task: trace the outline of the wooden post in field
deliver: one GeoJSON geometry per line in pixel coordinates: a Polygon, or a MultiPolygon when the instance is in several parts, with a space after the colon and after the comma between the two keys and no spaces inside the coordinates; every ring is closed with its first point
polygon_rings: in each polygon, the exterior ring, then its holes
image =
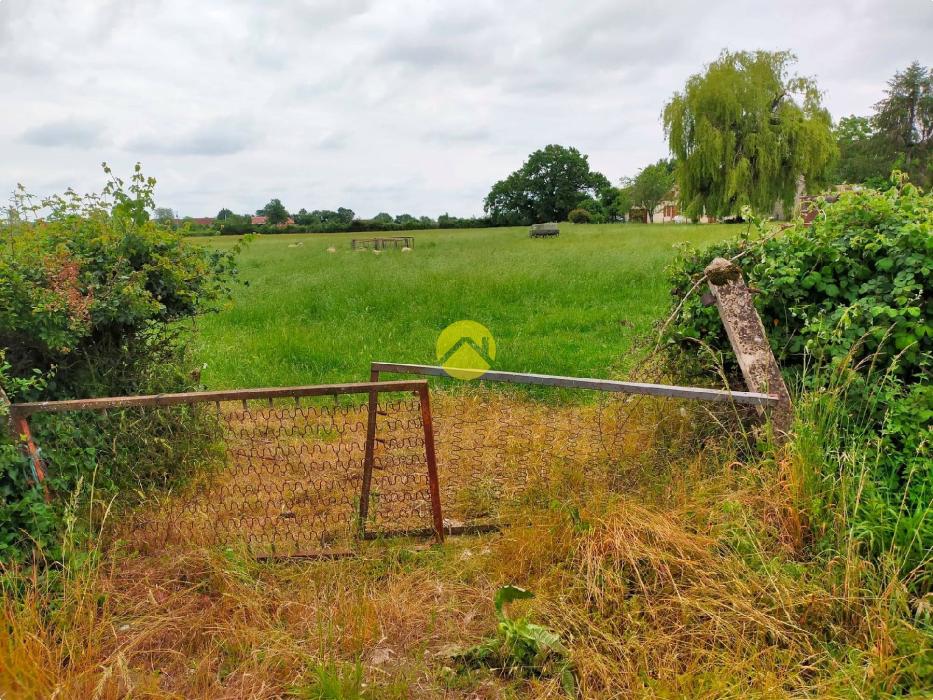
{"type": "Polygon", "coordinates": [[[751,293],[745,282],[740,267],[723,258],[716,258],[707,267],[705,271],[709,286],[749,391],[774,394],[780,399],[772,411],[772,422],[780,439],[786,436],[792,425],[793,413],[790,395],[768,341],[765,329],[754,305],[751,293]]]}

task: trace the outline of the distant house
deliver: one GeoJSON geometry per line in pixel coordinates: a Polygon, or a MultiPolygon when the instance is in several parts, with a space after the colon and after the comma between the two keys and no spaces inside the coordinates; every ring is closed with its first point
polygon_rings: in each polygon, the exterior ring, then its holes
{"type": "Polygon", "coordinates": [[[189,217],[179,218],[177,217],[173,219],[175,227],[180,227],[186,225],[191,226],[210,227],[214,224],[215,220],[213,217],[189,217]]]}
{"type": "MultiPolygon", "coordinates": [[[[263,226],[267,225],[268,221],[268,217],[263,215],[257,215],[251,217],[251,224],[255,226],[263,226]]],[[[278,226],[282,227],[296,224],[291,217],[288,217],[285,222],[278,224],[278,226]]]]}
{"type": "Polygon", "coordinates": [[[678,192],[672,189],[665,197],[655,208],[653,214],[653,223],[684,223],[688,221],[680,212],[678,201],[678,192]]]}
{"type": "MultiPolygon", "coordinates": [[[[634,207],[629,211],[628,222],[661,224],[680,223],[690,223],[690,219],[681,212],[679,202],[679,189],[675,186],[656,206],[652,212],[653,216],[649,220],[647,208],[641,207],[634,207]]],[[[704,215],[697,220],[698,223],[710,223],[715,222],[715,218],[704,215]]]]}
{"type": "Polygon", "coordinates": [[[648,223],[648,213],[646,207],[636,206],[630,209],[626,220],[630,223],[648,223]]]}

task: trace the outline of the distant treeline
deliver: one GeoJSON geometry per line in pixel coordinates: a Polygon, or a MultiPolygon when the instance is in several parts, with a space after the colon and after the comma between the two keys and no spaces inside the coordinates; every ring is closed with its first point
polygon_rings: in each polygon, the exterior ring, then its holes
{"type": "Polygon", "coordinates": [[[356,218],[352,210],[341,208],[336,212],[326,210],[309,212],[303,209],[294,215],[268,216],[264,210],[259,210],[263,214],[251,215],[237,215],[225,209],[214,218],[195,218],[173,219],[173,225],[192,235],[240,235],[252,233],[269,234],[300,233],[383,232],[434,229],[474,228],[501,225],[493,222],[490,217],[477,217],[463,218],[442,214],[436,220],[426,216],[419,217],[403,214],[394,217],[386,213],[381,213],[371,219],[356,218]]]}

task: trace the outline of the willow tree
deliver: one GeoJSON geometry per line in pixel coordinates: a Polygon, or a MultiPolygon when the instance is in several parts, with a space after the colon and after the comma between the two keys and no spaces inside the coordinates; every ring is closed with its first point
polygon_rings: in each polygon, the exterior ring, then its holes
{"type": "Polygon", "coordinates": [[[663,111],[663,121],[670,148],[677,161],[676,175],[682,203],[687,215],[698,216],[703,213],[716,216],[736,214],[747,204],[757,213],[769,214],[780,201],[788,212],[793,204],[799,179],[803,177],[810,190],[827,183],[836,151],[829,112],[821,105],[820,93],[812,79],[791,74],[790,69],[797,59],[791,52],[724,52],[704,72],[690,77],[683,91],[675,94],[663,111]]]}

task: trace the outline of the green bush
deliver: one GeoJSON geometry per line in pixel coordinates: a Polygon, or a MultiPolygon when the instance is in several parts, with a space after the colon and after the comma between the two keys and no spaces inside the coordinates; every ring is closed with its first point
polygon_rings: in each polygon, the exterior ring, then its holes
{"type": "Polygon", "coordinates": [[[803,499],[818,550],[851,553],[855,551],[876,561],[884,572],[895,573],[917,598],[933,592],[933,475],[930,446],[933,435],[933,387],[928,383],[905,386],[893,377],[869,377],[870,391],[865,392],[855,372],[847,368],[827,374],[819,373],[823,389],[807,391],[797,399],[797,428],[789,449],[800,469],[803,499]]]}
{"type": "Polygon", "coordinates": [[[867,472],[868,478],[854,483],[864,488],[854,517],[854,535],[876,559],[893,553],[900,573],[914,589],[922,593],[933,591],[933,480],[931,441],[933,437],[933,384],[915,384],[909,387],[894,386],[878,395],[886,410],[885,417],[879,430],[871,435],[871,443],[877,447],[870,453],[875,462],[867,472]]]}
{"type": "Polygon", "coordinates": [[[577,208],[570,211],[568,215],[568,220],[570,223],[581,224],[586,224],[591,223],[593,217],[588,210],[581,208],[577,208]]]}
{"type": "MultiPolygon", "coordinates": [[[[809,477],[832,488],[818,488],[808,506],[817,526],[833,534],[842,502],[848,505],[847,533],[878,560],[892,558],[915,592],[928,592],[933,582],[929,553],[933,545],[933,471],[930,467],[929,445],[933,420],[933,390],[929,382],[933,353],[933,303],[929,292],[933,274],[933,197],[894,175],[897,185],[886,191],[866,190],[841,194],[834,204],[823,203],[821,213],[810,226],[800,221],[774,236],[759,223],[735,240],[699,252],[685,247],[670,271],[674,297],[679,301],[695,286],[706,291],[703,269],[715,257],[738,258],[769,336],[770,343],[791,385],[801,388],[802,419],[798,418],[798,431],[821,433],[827,420],[834,421],[833,437],[824,437],[814,449],[820,456],[809,461],[809,477]],[[835,453],[826,446],[837,443],[835,453]]],[[[698,292],[688,296],[666,335],[672,366],[693,378],[724,366],[728,376],[738,380],[737,366],[715,306],[705,306],[698,292]],[[714,352],[699,350],[702,342],[714,352]]]]}
{"type": "MultiPolygon", "coordinates": [[[[748,284],[759,292],[754,297],[776,355],[783,368],[798,372],[806,363],[833,364],[845,359],[855,347],[855,363],[871,358],[878,366],[889,366],[897,355],[896,372],[906,382],[918,381],[930,372],[933,353],[933,300],[928,293],[933,275],[933,196],[905,183],[882,193],[872,190],[842,193],[836,203],[825,205],[821,214],[810,226],[800,221],[778,235],[764,238],[763,227],[699,253],[686,246],[670,269],[673,296],[679,301],[702,275],[705,267],[714,256],[737,257],[748,284]]],[[[699,295],[690,295],[667,338],[678,359],[678,363],[697,358],[697,338],[723,353],[728,365],[732,354],[715,306],[704,306],[699,295]]],[[[687,365],[699,370],[694,360],[687,365]]]]}
{"type": "MultiPolygon", "coordinates": [[[[144,176],[138,164],[128,186],[104,166],[110,180],[100,194],[81,197],[72,191],[39,200],[19,190],[5,216],[4,245],[0,254],[0,381],[12,402],[175,391],[190,389],[194,383],[185,341],[193,318],[216,307],[228,294],[235,273],[234,252],[214,252],[185,242],[181,235],[150,221],[155,181],[144,176]]],[[[27,466],[18,447],[5,436],[0,452],[0,556],[21,548],[31,538],[46,546],[54,543],[62,504],[79,483],[94,481],[98,492],[150,485],[155,477],[164,479],[173,468],[170,462],[159,463],[157,456],[171,453],[157,437],[170,433],[183,412],[131,421],[118,411],[105,416],[91,413],[35,417],[33,428],[41,448],[45,436],[50,444],[73,444],[66,455],[59,455],[48,484],[56,496],[48,507],[28,479],[27,466]],[[127,437],[117,449],[114,435],[127,437]]]]}

